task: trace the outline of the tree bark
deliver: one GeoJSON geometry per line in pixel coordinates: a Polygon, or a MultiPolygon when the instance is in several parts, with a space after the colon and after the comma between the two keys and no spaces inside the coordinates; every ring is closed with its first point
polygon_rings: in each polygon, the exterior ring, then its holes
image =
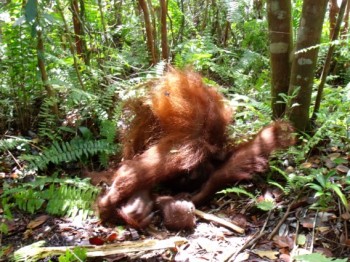
{"type": "Polygon", "coordinates": [[[333,36],[335,26],[337,22],[337,17],[339,13],[339,7],[337,1],[338,0],[330,0],[329,3],[329,14],[330,32],[330,39],[332,39],[332,34],[333,36]]]}
{"type": "Polygon", "coordinates": [[[113,34],[112,37],[114,45],[116,48],[121,49],[123,45],[123,39],[120,33],[116,31],[120,30],[119,29],[122,25],[122,9],[123,1],[121,0],[114,0],[114,2],[115,22],[112,26],[113,26],[114,30],[117,32],[113,34]]]}
{"type": "Polygon", "coordinates": [[[151,24],[149,12],[147,4],[145,0],[139,0],[139,3],[141,8],[143,12],[145,24],[146,33],[146,37],[147,45],[149,53],[150,59],[150,63],[154,65],[155,64],[157,63],[156,53],[155,51],[154,38],[152,30],[152,26],[151,24]]]}
{"type": "MultiPolygon", "coordinates": [[[[41,75],[41,78],[48,97],[51,98],[55,98],[55,92],[51,85],[48,82],[48,77],[45,64],[44,57],[44,53],[45,53],[44,49],[44,45],[43,41],[42,32],[41,30],[37,30],[37,49],[38,67],[40,71],[41,75]]],[[[54,115],[58,117],[59,116],[59,112],[58,107],[56,102],[54,102],[52,106],[52,110],[54,115]]]]}
{"type": "Polygon", "coordinates": [[[341,36],[342,39],[345,39],[348,33],[349,27],[349,23],[350,7],[350,0],[348,0],[347,3],[346,9],[344,17],[344,25],[342,29],[341,36]]]}
{"type": "Polygon", "coordinates": [[[303,5],[299,29],[298,30],[296,46],[296,52],[293,56],[290,85],[288,95],[292,98],[288,107],[287,111],[289,119],[294,125],[298,131],[311,131],[309,111],[311,100],[312,90],[318,53],[318,48],[315,47],[320,43],[321,33],[328,0],[320,0],[316,1],[312,0],[304,0],[303,5]]]}
{"type": "Polygon", "coordinates": [[[81,13],[80,11],[79,4],[78,0],[72,0],[71,3],[72,12],[72,16],[74,32],[76,51],[79,58],[83,59],[83,60],[86,65],[89,65],[89,61],[87,59],[86,49],[85,34],[83,27],[82,21],[82,17],[79,17],[81,13]]]}
{"type": "Polygon", "coordinates": [[[180,5],[181,15],[181,22],[178,35],[177,38],[176,44],[180,42],[180,43],[183,42],[183,34],[185,26],[185,18],[184,11],[185,13],[184,6],[184,0],[180,0],[179,5],[180,5]]]}
{"type": "Polygon", "coordinates": [[[162,59],[168,61],[169,57],[169,52],[167,34],[167,0],[160,0],[161,12],[161,37],[162,55],[162,59]]]}
{"type": "Polygon", "coordinates": [[[104,13],[103,11],[102,4],[101,0],[98,0],[98,5],[101,18],[102,30],[103,39],[106,45],[108,40],[107,34],[106,25],[104,17],[104,13]]]}
{"type": "Polygon", "coordinates": [[[73,57],[74,66],[77,76],[79,82],[81,86],[82,90],[86,90],[85,86],[82,79],[79,69],[77,58],[73,43],[69,34],[69,28],[66,20],[64,14],[63,10],[61,6],[60,0],[56,0],[57,8],[62,19],[64,28],[66,33],[69,44],[70,50],[73,57]]]}
{"type": "Polygon", "coordinates": [[[291,65],[290,60],[290,56],[293,46],[293,39],[291,17],[291,0],[267,0],[267,10],[269,34],[270,44],[269,48],[270,52],[271,76],[271,90],[272,102],[273,119],[277,119],[283,117],[285,113],[286,106],[285,102],[280,95],[283,94],[287,95],[289,86],[291,65]]]}
{"type": "MultiPolygon", "coordinates": [[[[326,79],[329,73],[332,57],[335,49],[335,45],[331,45],[328,50],[325,63],[322,71],[320,85],[319,83],[317,95],[315,102],[314,111],[313,110],[312,120],[315,121],[317,117],[317,114],[319,111],[320,106],[324,87],[326,82],[326,79]]],[[[336,23],[334,27],[332,36],[331,41],[334,41],[338,39],[341,27],[341,23],[342,23],[347,3],[348,0],[342,0],[342,2],[339,10],[339,14],[338,14],[336,23]]]]}

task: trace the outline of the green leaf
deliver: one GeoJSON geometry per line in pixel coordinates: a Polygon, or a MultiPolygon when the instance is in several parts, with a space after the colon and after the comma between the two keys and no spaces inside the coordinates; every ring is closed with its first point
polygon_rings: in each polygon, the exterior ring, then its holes
{"type": "Polygon", "coordinates": [[[256,206],[260,209],[264,211],[268,211],[272,210],[275,206],[275,203],[273,201],[269,200],[263,200],[265,201],[258,202],[256,206]]]}
{"type": "Polygon", "coordinates": [[[25,13],[26,21],[29,23],[36,19],[38,13],[37,6],[37,0],[28,0],[28,1],[25,7],[25,13]]]}
{"type": "Polygon", "coordinates": [[[241,188],[237,187],[231,187],[233,188],[229,188],[218,192],[220,194],[222,194],[235,193],[239,195],[239,194],[243,194],[248,196],[249,197],[253,199],[254,197],[254,195],[253,195],[247,191],[241,188]]]}
{"type": "Polygon", "coordinates": [[[322,175],[324,174],[317,174],[316,177],[316,179],[323,188],[324,188],[326,184],[326,180],[324,176],[322,175]]]}
{"type": "Polygon", "coordinates": [[[319,185],[312,183],[310,183],[308,184],[310,188],[314,189],[316,191],[323,191],[323,188],[319,185]]]}
{"type": "Polygon", "coordinates": [[[345,196],[340,189],[338,185],[335,184],[331,184],[330,187],[338,196],[341,200],[346,209],[348,209],[348,205],[347,200],[345,196]]]}
{"type": "Polygon", "coordinates": [[[314,254],[311,254],[296,256],[295,259],[297,262],[345,262],[349,260],[347,258],[343,259],[338,259],[328,258],[321,254],[317,253],[312,253],[314,254]]]}

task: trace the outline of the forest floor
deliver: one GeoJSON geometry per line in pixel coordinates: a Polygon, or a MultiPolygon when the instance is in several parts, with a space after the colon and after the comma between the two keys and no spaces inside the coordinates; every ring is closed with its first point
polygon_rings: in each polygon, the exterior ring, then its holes
{"type": "MultiPolygon", "coordinates": [[[[1,246],[5,248],[0,261],[8,261],[8,255],[21,248],[28,247],[23,251],[26,256],[36,248],[30,244],[45,240],[44,246],[49,248],[73,246],[85,247],[90,257],[85,261],[284,261],[289,262],[297,255],[316,253],[329,257],[346,258],[350,257],[350,241],[348,223],[350,216],[339,201],[335,199],[326,210],[311,209],[311,204],[317,200],[314,196],[316,192],[309,189],[304,191],[301,195],[297,192],[286,195],[274,187],[249,182],[244,184],[247,190],[254,192],[258,189],[260,196],[255,200],[234,194],[215,199],[200,209],[204,212],[223,219],[244,230],[240,233],[226,225],[198,217],[196,227],[193,231],[169,232],[162,226],[159,218],[146,230],[140,231],[124,226],[103,226],[96,217],[87,219],[83,221],[76,219],[55,217],[44,214],[31,215],[20,213],[14,213],[14,221],[6,221],[9,231],[7,235],[0,235],[1,246]],[[256,201],[270,200],[276,203],[271,211],[262,211],[256,207],[256,201]]],[[[349,173],[350,155],[339,150],[334,150],[325,156],[312,157],[304,164],[304,168],[319,168],[323,167],[334,171],[343,176],[349,173]],[[334,159],[344,158],[343,164],[336,164],[334,159]]],[[[48,254],[66,254],[60,249],[51,249],[52,253],[47,250],[43,251],[40,261],[50,261],[48,254]]],[[[312,261],[322,261],[319,256],[315,256],[312,261]]],[[[51,261],[58,261],[56,257],[51,257],[51,261]]],[[[80,261],[78,260],[59,260],[63,261],[80,261]]],[[[22,261],[29,261],[27,257],[22,261]]]]}

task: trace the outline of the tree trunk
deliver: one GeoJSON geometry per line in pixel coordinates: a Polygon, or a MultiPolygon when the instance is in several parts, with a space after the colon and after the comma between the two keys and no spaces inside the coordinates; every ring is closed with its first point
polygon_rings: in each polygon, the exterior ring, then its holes
{"type": "MultiPolygon", "coordinates": [[[[322,95],[327,76],[328,76],[330,69],[331,62],[333,54],[334,51],[336,46],[331,44],[328,50],[325,63],[322,71],[320,85],[319,83],[317,95],[315,102],[314,111],[312,116],[312,120],[315,121],[317,117],[317,113],[319,112],[320,105],[321,103],[322,95]]],[[[339,10],[339,14],[338,14],[336,23],[334,27],[332,36],[331,41],[333,41],[337,40],[340,32],[341,26],[343,19],[347,3],[348,0],[342,0],[342,2],[339,10]]]]}
{"type": "Polygon", "coordinates": [[[345,39],[347,37],[349,26],[349,22],[350,6],[350,0],[348,0],[347,3],[346,9],[344,17],[344,25],[342,29],[341,36],[342,39],[345,39]]]}
{"type": "Polygon", "coordinates": [[[184,13],[185,15],[184,4],[184,0],[180,0],[180,4],[179,2],[181,13],[181,20],[178,36],[177,35],[177,40],[176,44],[178,43],[182,43],[183,41],[183,36],[185,25],[185,17],[184,13]]]}
{"type": "Polygon", "coordinates": [[[160,0],[161,12],[161,37],[162,55],[162,59],[168,61],[169,57],[168,41],[167,36],[167,0],[160,0]]]}
{"type": "Polygon", "coordinates": [[[154,65],[155,64],[157,63],[156,53],[155,50],[153,33],[152,31],[152,27],[150,19],[149,12],[147,4],[145,0],[139,0],[139,3],[144,15],[145,26],[146,32],[146,37],[147,45],[150,57],[150,63],[154,65]]]}
{"type": "Polygon", "coordinates": [[[80,10],[78,0],[72,0],[71,3],[72,12],[72,16],[74,32],[76,50],[78,57],[79,57],[84,60],[84,63],[88,65],[90,63],[87,59],[86,50],[85,33],[83,27],[82,21],[82,17],[79,17],[81,13],[80,10]]]}
{"type": "Polygon", "coordinates": [[[63,10],[61,6],[60,0],[56,0],[57,8],[62,19],[64,28],[66,33],[69,44],[70,50],[73,57],[74,66],[77,76],[77,77],[82,89],[85,90],[86,90],[85,86],[82,79],[79,69],[76,53],[74,47],[73,42],[71,39],[69,32],[69,28],[66,20],[64,14],[63,10]]]}
{"type": "Polygon", "coordinates": [[[304,0],[303,5],[299,29],[298,30],[296,46],[296,52],[293,56],[290,85],[288,95],[292,98],[287,111],[289,119],[299,131],[310,131],[310,120],[309,111],[311,100],[312,90],[318,53],[318,48],[314,47],[320,43],[320,41],[323,23],[328,0],[320,0],[316,1],[312,0],[304,0]]]}
{"type": "Polygon", "coordinates": [[[339,7],[337,1],[338,0],[330,0],[329,3],[329,14],[330,32],[330,39],[332,39],[332,34],[333,36],[335,26],[337,21],[337,17],[339,13],[339,7]]]}
{"type": "Polygon", "coordinates": [[[160,12],[159,7],[154,8],[152,4],[152,0],[147,0],[147,3],[151,21],[152,28],[153,40],[154,50],[157,62],[159,61],[158,44],[158,36],[157,29],[158,29],[157,25],[157,21],[161,20],[160,19],[159,12],[160,12]],[[155,10],[156,9],[158,10],[155,10]]]}
{"type": "Polygon", "coordinates": [[[120,33],[118,32],[117,32],[122,25],[122,9],[123,1],[121,0],[114,0],[114,5],[115,19],[115,23],[112,25],[115,32],[112,36],[113,42],[115,47],[119,49],[121,49],[123,45],[123,39],[120,33]]]}
{"type": "MultiPolygon", "coordinates": [[[[41,74],[41,78],[48,97],[51,98],[55,98],[55,92],[51,85],[48,82],[48,77],[45,64],[44,57],[44,53],[45,53],[44,49],[44,45],[43,41],[42,32],[41,30],[37,30],[37,49],[38,67],[41,74]]],[[[52,106],[52,110],[54,115],[58,117],[59,116],[59,112],[58,107],[56,102],[54,102],[52,106]]]]}
{"type": "Polygon", "coordinates": [[[102,31],[104,32],[102,32],[104,44],[107,44],[108,39],[107,36],[106,24],[105,23],[104,14],[102,6],[102,4],[101,0],[98,0],[98,4],[100,16],[101,17],[102,31]]]}
{"type": "Polygon", "coordinates": [[[292,33],[291,12],[291,0],[267,0],[268,29],[269,28],[270,49],[271,77],[271,88],[273,119],[277,119],[283,117],[285,113],[286,106],[285,102],[280,95],[282,94],[287,95],[289,86],[291,65],[290,60],[290,55],[293,45],[292,39],[293,37],[292,33]]]}
{"type": "Polygon", "coordinates": [[[222,39],[222,45],[223,47],[227,47],[227,41],[229,38],[231,27],[231,22],[227,21],[226,21],[225,25],[225,29],[222,39]]]}

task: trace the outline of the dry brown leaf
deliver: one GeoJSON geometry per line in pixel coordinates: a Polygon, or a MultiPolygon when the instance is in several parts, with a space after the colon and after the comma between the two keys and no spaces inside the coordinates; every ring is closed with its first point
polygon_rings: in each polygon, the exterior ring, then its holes
{"type": "Polygon", "coordinates": [[[341,154],[337,152],[336,153],[332,153],[327,156],[332,160],[332,161],[340,157],[341,154]]]}
{"type": "Polygon", "coordinates": [[[305,162],[301,164],[300,167],[306,169],[307,169],[312,167],[312,163],[309,162],[305,162]]]}
{"type": "Polygon", "coordinates": [[[317,227],[317,231],[322,233],[326,232],[330,230],[330,227],[322,226],[321,227],[317,227]]]}
{"type": "Polygon", "coordinates": [[[275,244],[278,248],[284,248],[289,247],[287,248],[292,249],[294,244],[294,241],[292,237],[288,236],[275,236],[273,239],[273,240],[275,244]]]}
{"type": "Polygon", "coordinates": [[[330,169],[335,167],[336,165],[332,160],[327,158],[325,161],[325,166],[330,169]]]}
{"type": "Polygon", "coordinates": [[[336,168],[337,171],[341,173],[346,174],[349,170],[349,168],[347,166],[343,165],[338,165],[336,168]]]}
{"type": "Polygon", "coordinates": [[[32,229],[27,229],[23,234],[23,239],[25,239],[25,240],[30,238],[33,234],[33,233],[32,229]]]}
{"type": "Polygon", "coordinates": [[[33,229],[41,225],[47,221],[49,217],[48,215],[42,215],[38,217],[28,223],[27,228],[29,229],[33,229]]]}
{"type": "Polygon", "coordinates": [[[277,256],[279,253],[279,252],[271,250],[255,250],[257,249],[251,251],[260,257],[263,258],[265,257],[272,260],[277,258],[277,256]]]}
{"type": "Polygon", "coordinates": [[[348,212],[346,212],[342,214],[341,217],[343,220],[350,220],[350,213],[348,212]]]}
{"type": "Polygon", "coordinates": [[[310,218],[304,218],[306,219],[302,219],[301,224],[304,228],[313,228],[314,226],[314,220],[310,218]]]}

